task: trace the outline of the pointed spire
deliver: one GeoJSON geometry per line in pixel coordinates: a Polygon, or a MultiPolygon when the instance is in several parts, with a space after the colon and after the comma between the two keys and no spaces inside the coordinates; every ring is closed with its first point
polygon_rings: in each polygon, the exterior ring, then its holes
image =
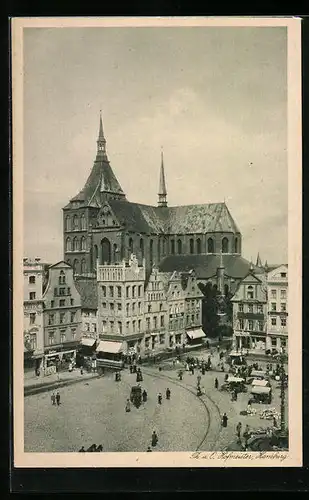
{"type": "Polygon", "coordinates": [[[106,156],[106,142],[103,131],[102,117],[102,113],[100,109],[100,118],[99,129],[99,133],[97,141],[97,155],[102,155],[106,156]]]}
{"type": "Polygon", "coordinates": [[[268,269],[268,263],[266,259],[264,267],[267,272],[268,269]]]}
{"type": "Polygon", "coordinates": [[[160,176],[159,185],[158,202],[158,206],[161,207],[167,207],[167,198],[166,200],[167,195],[166,184],[165,180],[164,165],[163,153],[163,149],[161,146],[161,161],[160,176]]]}
{"type": "Polygon", "coordinates": [[[252,272],[254,268],[253,266],[252,257],[251,258],[250,265],[249,269],[251,273],[252,272]]]}
{"type": "Polygon", "coordinates": [[[256,266],[259,267],[263,267],[262,264],[261,257],[260,259],[259,251],[257,255],[256,266]]]}

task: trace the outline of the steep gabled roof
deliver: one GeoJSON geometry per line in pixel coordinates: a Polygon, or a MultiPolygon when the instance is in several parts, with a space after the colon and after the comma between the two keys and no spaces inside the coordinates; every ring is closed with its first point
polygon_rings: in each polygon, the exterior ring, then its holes
{"type": "Polygon", "coordinates": [[[156,207],[134,203],[122,200],[109,200],[110,205],[120,224],[124,225],[128,231],[144,233],[163,233],[164,229],[164,225],[162,219],[160,210],[156,207]]]}
{"type": "Polygon", "coordinates": [[[98,307],[98,299],[97,284],[96,279],[86,278],[88,279],[83,278],[75,280],[75,285],[80,295],[81,299],[81,309],[85,309],[96,310],[98,307]]]}

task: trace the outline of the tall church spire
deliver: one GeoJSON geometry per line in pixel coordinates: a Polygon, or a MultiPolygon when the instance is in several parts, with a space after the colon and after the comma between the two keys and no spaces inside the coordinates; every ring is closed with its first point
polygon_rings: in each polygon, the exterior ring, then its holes
{"type": "Polygon", "coordinates": [[[165,179],[164,166],[163,153],[163,149],[161,149],[161,161],[160,176],[159,185],[158,202],[158,206],[161,207],[167,207],[167,193],[165,179]]]}
{"type": "Polygon", "coordinates": [[[260,259],[259,251],[257,255],[256,266],[259,267],[263,267],[262,264],[261,257],[260,259]]]}
{"type": "Polygon", "coordinates": [[[102,117],[101,110],[100,111],[100,118],[99,129],[99,133],[97,141],[97,156],[105,156],[106,158],[106,142],[103,131],[102,117]]]}

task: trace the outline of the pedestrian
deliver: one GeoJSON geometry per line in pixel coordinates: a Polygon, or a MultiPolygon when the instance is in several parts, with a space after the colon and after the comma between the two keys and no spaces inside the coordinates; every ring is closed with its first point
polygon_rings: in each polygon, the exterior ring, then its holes
{"type": "Polygon", "coordinates": [[[179,380],[182,381],[183,379],[183,372],[180,370],[178,374],[179,380]]]}
{"type": "Polygon", "coordinates": [[[151,438],[152,443],[152,447],[155,447],[157,445],[158,441],[158,437],[155,431],[153,431],[152,436],[152,440],[151,438]]]}
{"type": "Polygon", "coordinates": [[[148,397],[146,390],[144,388],[142,395],[143,402],[146,402],[148,397]]]}
{"type": "Polygon", "coordinates": [[[85,452],[84,446],[82,446],[79,450],[79,452],[85,452]]]}
{"type": "Polygon", "coordinates": [[[83,366],[81,366],[80,369],[80,374],[83,375],[83,366]]]}
{"type": "Polygon", "coordinates": [[[277,421],[275,415],[273,418],[273,425],[276,429],[277,425],[277,421]]]}
{"type": "Polygon", "coordinates": [[[162,402],[162,395],[160,392],[158,395],[158,404],[160,404],[161,406],[162,402]]]}
{"type": "Polygon", "coordinates": [[[222,425],[223,427],[227,427],[228,418],[225,412],[222,417],[222,425]]]}
{"type": "Polygon", "coordinates": [[[56,397],[57,406],[61,405],[60,404],[60,396],[59,392],[57,392],[56,397]]]}
{"type": "Polygon", "coordinates": [[[147,451],[148,452],[152,452],[152,450],[150,446],[148,446],[147,451]]]}
{"type": "Polygon", "coordinates": [[[169,400],[170,400],[171,392],[169,388],[167,388],[166,391],[166,399],[169,400]]]}
{"type": "Polygon", "coordinates": [[[218,379],[216,377],[215,379],[215,389],[218,389],[219,385],[218,379]]]}
{"type": "Polygon", "coordinates": [[[125,408],[125,412],[130,412],[131,410],[131,406],[130,401],[128,398],[126,404],[125,408]]]}
{"type": "Polygon", "coordinates": [[[242,423],[240,422],[239,421],[236,427],[236,432],[238,439],[239,441],[241,436],[242,423]]]}
{"type": "Polygon", "coordinates": [[[133,367],[131,363],[129,367],[130,373],[131,375],[133,372],[133,367]]]}
{"type": "Polygon", "coordinates": [[[197,377],[197,382],[199,386],[201,380],[201,376],[200,373],[197,377]]]}
{"type": "Polygon", "coordinates": [[[55,405],[56,403],[55,393],[53,392],[51,395],[51,401],[52,405],[55,405]]]}
{"type": "Polygon", "coordinates": [[[173,365],[173,369],[175,367],[176,361],[177,360],[173,359],[172,363],[173,365]]]}

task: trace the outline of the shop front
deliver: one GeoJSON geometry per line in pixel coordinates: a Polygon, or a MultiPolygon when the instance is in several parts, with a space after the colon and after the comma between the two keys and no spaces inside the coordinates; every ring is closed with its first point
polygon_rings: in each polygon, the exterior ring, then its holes
{"type": "Polygon", "coordinates": [[[87,368],[88,367],[90,368],[93,359],[95,359],[96,355],[95,351],[96,351],[97,342],[96,339],[88,337],[83,337],[80,341],[77,347],[76,360],[76,366],[79,367],[83,366],[87,368]]]}
{"type": "Polygon", "coordinates": [[[71,371],[76,364],[76,343],[64,345],[64,344],[57,345],[50,349],[45,350],[43,370],[45,376],[53,374],[57,372],[68,370],[71,371]]]}
{"type": "Polygon", "coordinates": [[[199,329],[194,329],[186,330],[187,340],[188,340],[187,345],[190,346],[203,345],[203,339],[205,339],[206,335],[201,328],[197,328],[199,329]]]}

